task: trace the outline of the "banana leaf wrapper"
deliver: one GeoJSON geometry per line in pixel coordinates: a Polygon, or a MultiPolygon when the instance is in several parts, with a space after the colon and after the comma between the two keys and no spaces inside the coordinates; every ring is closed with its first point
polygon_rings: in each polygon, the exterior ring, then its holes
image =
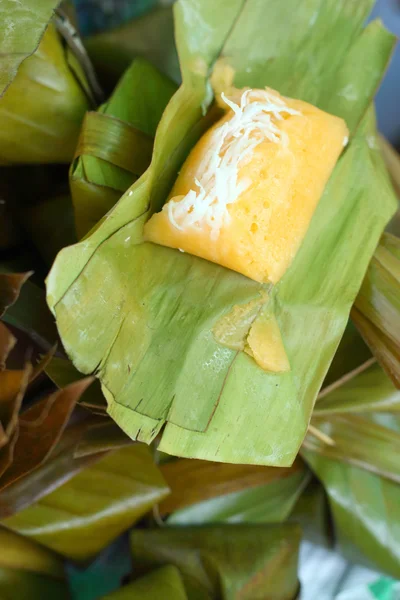
{"type": "Polygon", "coordinates": [[[324,486],[328,496],[332,514],[335,538],[341,553],[353,562],[357,562],[385,572],[399,580],[400,574],[399,530],[400,492],[400,485],[385,478],[350,464],[308,451],[303,455],[324,486]]]}
{"type": "Polygon", "coordinates": [[[314,402],[345,328],[352,305],[383,228],[395,210],[396,202],[378,147],[372,110],[367,110],[391,53],[394,39],[377,21],[361,29],[372,2],[310,2],[305,6],[292,1],[279,4],[271,0],[257,0],[214,3],[180,0],[175,6],[176,37],[184,83],[169,103],[158,128],[151,166],[118,203],[106,220],[82,243],[61,252],[47,280],[48,302],[54,313],[65,348],[80,372],[95,373],[100,378],[110,414],[131,438],[150,443],[165,424],[159,449],[170,454],[216,461],[284,466],[292,464],[307,430],[314,402]],[[271,291],[271,300],[292,370],[283,374],[265,373],[248,355],[220,345],[212,335],[213,326],[234,307],[258,300],[265,287],[236,273],[192,256],[142,241],[142,229],[150,214],[161,207],[189,150],[215,117],[212,112],[202,117],[212,101],[208,75],[219,56],[235,69],[235,86],[274,87],[284,94],[301,98],[344,118],[352,134],[349,146],[338,161],[295,260],[278,285],[271,291]],[[271,35],[265,36],[265,23],[271,35]]]}
{"type": "Polygon", "coordinates": [[[52,553],[29,540],[0,527],[0,597],[5,600],[11,598],[19,599],[26,598],[37,600],[56,597],[65,600],[69,598],[68,588],[64,573],[62,561],[52,553]]]}
{"type": "Polygon", "coordinates": [[[333,390],[317,403],[311,423],[334,441],[334,445],[323,444],[322,440],[308,434],[303,444],[301,454],[325,487],[331,508],[334,534],[343,553],[349,558],[363,562],[385,571],[398,578],[400,571],[398,512],[400,504],[400,484],[398,462],[400,447],[400,393],[378,364],[374,364],[338,388],[333,390]]]}
{"type": "Polygon", "coordinates": [[[22,62],[36,51],[46,28],[60,0],[26,0],[22,3],[3,3],[0,9],[1,20],[4,25],[0,33],[0,44],[2,49],[0,66],[0,97],[16,76],[18,69],[22,62]]]}
{"type": "Polygon", "coordinates": [[[33,272],[19,273],[9,272],[7,265],[0,264],[0,315],[4,313],[3,320],[10,325],[16,327],[28,335],[43,350],[48,351],[59,339],[54,320],[46,304],[45,291],[33,282],[27,280],[33,272]]]}
{"type": "Polygon", "coordinates": [[[281,468],[215,463],[185,459],[181,459],[163,464],[161,470],[172,492],[159,506],[160,516],[168,515],[167,525],[195,525],[217,523],[279,523],[287,519],[310,480],[310,473],[301,460],[296,461],[290,468],[281,468]]]}
{"type": "Polygon", "coordinates": [[[60,480],[57,488],[42,497],[35,503],[3,520],[2,525],[27,537],[73,560],[84,561],[91,559],[124,531],[130,527],[168,494],[168,487],[153,461],[150,450],[142,444],[136,444],[129,447],[110,452],[71,478],[64,485],[60,480]]]}
{"type": "Polygon", "coordinates": [[[352,311],[352,318],[370,348],[396,386],[400,389],[400,239],[386,232],[382,237],[378,247],[370,263],[369,267],[352,311]]]}
{"type": "Polygon", "coordinates": [[[135,60],[125,73],[109,101],[100,107],[97,112],[88,112],[83,124],[74,160],[70,172],[70,186],[74,206],[76,229],[79,238],[83,237],[115,204],[123,193],[140,177],[150,164],[155,131],[164,109],[176,89],[174,84],[144,60],[135,60]]]}
{"type": "Polygon", "coordinates": [[[182,579],[177,568],[173,566],[166,566],[155,570],[131,583],[114,592],[103,597],[101,600],[143,600],[144,597],[147,600],[158,600],[162,598],[166,600],[188,600],[182,579]]]}
{"type": "MultiPolygon", "coordinates": [[[[0,165],[37,163],[69,163],[73,157],[83,117],[89,106],[88,98],[69,64],[67,51],[53,23],[50,23],[36,51],[22,62],[9,86],[0,100],[0,165]]],[[[15,54],[19,53],[22,46],[21,40],[17,38],[12,48],[15,54]]]]}
{"type": "Polygon", "coordinates": [[[84,42],[86,49],[103,85],[108,89],[112,90],[125,70],[129,67],[133,59],[142,58],[147,60],[163,73],[174,81],[180,82],[179,62],[174,40],[174,33],[173,12],[171,6],[165,7],[161,6],[140,17],[132,20],[116,28],[87,37],[84,42]]]}
{"type": "Polygon", "coordinates": [[[166,528],[151,530],[134,530],[131,535],[131,546],[134,565],[134,574],[140,574],[167,564],[172,564],[178,568],[183,579],[188,598],[195,600],[240,598],[251,600],[267,598],[271,600],[295,600],[299,586],[297,578],[298,551],[300,540],[300,528],[292,523],[275,526],[246,525],[166,528]]]}

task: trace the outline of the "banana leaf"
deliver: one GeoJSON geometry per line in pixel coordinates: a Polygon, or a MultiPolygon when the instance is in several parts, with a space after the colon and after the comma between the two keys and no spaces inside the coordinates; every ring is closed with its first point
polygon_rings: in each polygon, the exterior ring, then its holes
{"type": "Polygon", "coordinates": [[[342,378],[351,374],[354,370],[359,368],[372,358],[372,354],[359,332],[351,320],[349,321],[323,383],[319,398],[327,393],[327,390],[331,385],[338,384],[342,378]]]}
{"type": "Polygon", "coordinates": [[[25,204],[21,209],[20,220],[33,243],[40,253],[46,265],[50,268],[56,256],[61,249],[77,241],[76,237],[72,201],[69,194],[53,195],[48,198],[42,198],[36,203],[25,204]]]}
{"type": "MultiPolygon", "coordinates": [[[[380,145],[382,150],[382,154],[389,172],[394,189],[400,202],[400,155],[382,135],[380,138],[380,145]]],[[[400,235],[400,210],[398,210],[386,230],[395,235],[400,235]]]]}
{"type": "MultiPolygon", "coordinates": [[[[67,53],[54,25],[50,23],[36,51],[22,62],[8,88],[0,99],[0,165],[35,163],[69,163],[72,159],[78,138],[80,126],[85,113],[89,106],[87,97],[67,62],[67,53]]],[[[54,1],[44,0],[25,3],[6,3],[4,10],[8,13],[3,22],[8,23],[11,31],[15,19],[22,19],[15,28],[17,35],[11,37],[6,57],[10,55],[17,57],[12,68],[13,74],[16,62],[25,57],[24,46],[24,38],[27,34],[29,51],[32,47],[29,40],[31,36],[30,29],[41,35],[46,24],[40,21],[32,27],[36,12],[30,3],[44,8],[55,4],[54,1]],[[28,24],[21,14],[21,10],[27,15],[28,24]]]]}
{"type": "Polygon", "coordinates": [[[268,598],[268,600],[294,600],[298,592],[297,566],[300,530],[296,525],[286,524],[277,526],[258,526],[245,525],[165,528],[150,530],[134,530],[131,534],[131,546],[135,573],[139,574],[167,564],[174,564],[181,573],[188,598],[192,600],[241,598],[254,600],[268,598]]]}
{"type": "Polygon", "coordinates": [[[19,66],[36,51],[46,28],[60,0],[24,0],[24,2],[5,2],[0,8],[0,15],[3,26],[0,33],[0,45],[2,50],[0,62],[0,97],[16,76],[19,66]]]}
{"type": "Polygon", "coordinates": [[[386,232],[382,237],[378,247],[370,263],[369,267],[352,311],[352,318],[367,343],[384,369],[396,386],[400,389],[400,239],[386,232]]]}
{"type": "Polygon", "coordinates": [[[303,443],[304,448],[331,458],[350,463],[400,484],[400,467],[398,458],[400,451],[400,433],[376,422],[367,415],[350,414],[336,414],[325,417],[313,417],[312,424],[336,442],[332,446],[311,435],[307,435],[303,443]]]}
{"type": "Polygon", "coordinates": [[[67,600],[69,596],[61,560],[47,550],[7,530],[0,528],[0,596],[2,600],[10,600],[26,598],[37,600],[42,600],[55,597],[67,600]]]}
{"type": "MultiPolygon", "coordinates": [[[[9,420],[8,425],[12,423],[13,429],[8,435],[8,443],[11,447],[10,463],[0,476],[0,491],[35,469],[47,460],[56,445],[59,441],[80,395],[91,382],[90,378],[76,383],[37,402],[19,415],[18,419],[16,414],[21,402],[24,388],[20,386],[17,395],[14,390],[11,396],[3,381],[1,393],[0,403],[3,407],[4,394],[13,399],[12,412],[14,418],[9,420]]],[[[13,375],[15,371],[3,371],[1,375],[13,375]]],[[[20,372],[16,372],[19,384],[20,372]]],[[[4,427],[6,433],[8,428],[4,427]]]]}
{"type": "Polygon", "coordinates": [[[400,485],[361,468],[304,450],[303,455],[324,486],[328,496],[333,517],[335,537],[341,551],[351,562],[361,562],[373,568],[384,571],[396,578],[400,579],[400,547],[398,542],[400,534],[400,485]]]}
{"type": "Polygon", "coordinates": [[[93,464],[105,456],[104,451],[79,457],[74,456],[76,449],[86,432],[99,423],[99,417],[93,416],[78,419],[74,418],[76,422],[68,426],[61,439],[56,446],[48,459],[35,469],[2,490],[0,494],[0,519],[5,519],[29,507],[68,481],[85,468],[93,464]]]}
{"type": "Polygon", "coordinates": [[[393,384],[378,364],[373,364],[359,374],[327,394],[319,400],[315,407],[313,416],[317,417],[324,416],[329,416],[337,414],[355,413],[398,412],[400,409],[400,392],[393,384]]]}
{"type": "Polygon", "coordinates": [[[142,174],[150,163],[155,131],[164,109],[177,87],[150,64],[143,60],[135,60],[125,73],[108,102],[100,107],[98,111],[87,113],[83,124],[77,149],[70,173],[70,184],[75,213],[76,231],[81,239],[114,205],[120,197],[142,174]]]}
{"type": "Polygon", "coordinates": [[[346,325],[350,310],[382,230],[397,206],[379,151],[372,112],[367,110],[391,53],[394,38],[376,21],[363,30],[362,24],[372,3],[367,0],[359,3],[310,1],[307,5],[292,1],[281,3],[269,0],[222,2],[181,0],[175,6],[176,35],[184,84],[170,102],[158,127],[151,166],[94,232],[80,244],[61,251],[47,281],[48,301],[55,315],[64,346],[79,371],[96,374],[101,380],[110,415],[132,438],[151,443],[166,422],[159,449],[170,454],[216,461],[286,466],[292,463],[304,438],[315,400],[346,325]],[[271,295],[292,371],[280,375],[263,372],[249,356],[218,344],[211,333],[215,323],[235,306],[259,299],[264,287],[218,265],[159,246],[142,242],[142,226],[151,213],[162,206],[185,156],[215,115],[202,116],[212,100],[208,75],[218,56],[222,56],[236,69],[235,85],[272,86],[284,94],[299,97],[344,118],[352,133],[350,144],[337,164],[294,262],[271,295]],[[270,34],[265,37],[265,23],[270,34]]]}
{"type": "Polygon", "coordinates": [[[333,548],[334,543],[330,512],[326,494],[323,487],[317,479],[313,478],[298,499],[288,519],[289,522],[293,522],[299,524],[302,530],[302,539],[307,540],[317,545],[327,548],[333,548]]]}
{"type": "Polygon", "coordinates": [[[134,19],[117,28],[93,35],[85,39],[85,46],[102,82],[108,89],[112,90],[123,73],[130,65],[133,59],[139,57],[147,60],[163,73],[175,81],[180,81],[179,63],[174,41],[173,22],[173,15],[171,7],[158,7],[139,18],[134,19]]]}
{"type": "Polygon", "coordinates": [[[3,272],[3,266],[0,262],[0,316],[4,313],[3,320],[7,323],[27,333],[32,340],[41,348],[46,351],[53,346],[58,339],[58,335],[54,320],[46,304],[45,293],[39,286],[27,280],[33,273],[21,273],[3,272]]]}
{"type": "Polygon", "coordinates": [[[167,525],[191,525],[217,523],[272,523],[285,521],[311,478],[304,464],[299,460],[290,468],[259,467],[246,465],[242,466],[182,459],[167,463],[160,468],[172,492],[159,506],[160,515],[170,515],[167,520],[167,525]]]}
{"type": "MultiPolygon", "coordinates": [[[[47,365],[45,370],[50,379],[54,382],[57,387],[61,389],[77,381],[81,380],[82,376],[75,368],[71,362],[63,358],[53,357],[49,364],[47,365]]],[[[98,381],[96,380],[84,393],[80,400],[80,404],[86,408],[97,414],[102,415],[106,414],[106,403],[98,381]]]]}
{"type": "Polygon", "coordinates": [[[137,521],[168,494],[168,488],[152,459],[151,451],[144,445],[136,444],[107,454],[93,464],[77,474],[64,484],[42,497],[39,501],[7,518],[2,521],[4,526],[40,543],[45,546],[73,560],[84,561],[92,558],[115,538],[137,521]]]}
{"type": "Polygon", "coordinates": [[[161,597],[165,600],[187,600],[188,598],[181,578],[178,569],[172,566],[165,566],[150,573],[123,587],[119,590],[115,592],[102,597],[102,600],[160,600],[161,597]]]}

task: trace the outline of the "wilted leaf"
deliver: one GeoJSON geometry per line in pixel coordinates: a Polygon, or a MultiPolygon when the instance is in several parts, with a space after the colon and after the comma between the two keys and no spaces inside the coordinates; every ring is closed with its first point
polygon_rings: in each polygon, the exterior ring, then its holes
{"type": "Polygon", "coordinates": [[[169,564],[174,565],[180,570],[189,600],[241,598],[251,600],[265,599],[272,600],[294,600],[298,591],[297,570],[297,561],[300,538],[300,530],[296,525],[286,524],[277,526],[247,525],[166,528],[150,530],[134,530],[131,535],[131,545],[135,572],[138,573],[169,564]]]}
{"type": "Polygon", "coordinates": [[[54,320],[46,304],[45,294],[44,290],[37,285],[27,280],[32,273],[17,274],[13,273],[3,272],[0,265],[0,313],[7,311],[4,315],[3,320],[9,324],[27,333],[33,341],[46,351],[53,346],[58,339],[58,335],[54,320]]]}
{"type": "Polygon", "coordinates": [[[54,550],[74,560],[87,560],[104,548],[115,538],[133,524],[168,494],[168,488],[153,461],[150,449],[140,444],[135,445],[109,453],[92,465],[76,475],[34,504],[2,521],[5,526],[54,550]]]}
{"type": "Polygon", "coordinates": [[[25,476],[1,491],[0,496],[0,519],[3,519],[28,507],[62,485],[83,469],[93,464],[104,456],[104,452],[79,458],[74,457],[75,450],[88,428],[99,422],[99,417],[91,416],[74,424],[67,429],[48,460],[25,476]]]}
{"type": "Polygon", "coordinates": [[[129,22],[115,29],[91,36],[85,40],[85,45],[97,71],[105,84],[112,89],[134,58],[140,57],[146,59],[161,71],[175,81],[180,81],[179,64],[174,41],[173,22],[173,16],[171,7],[159,7],[145,15],[129,22]]]}
{"type": "Polygon", "coordinates": [[[18,423],[18,417],[22,402],[31,374],[31,367],[28,363],[25,369],[19,370],[5,370],[0,372],[0,449],[8,442],[16,428],[18,423]]]}
{"type": "Polygon", "coordinates": [[[90,428],[85,432],[81,441],[78,445],[75,451],[75,457],[80,457],[94,454],[108,450],[114,450],[128,446],[133,444],[132,440],[112,421],[109,419],[104,419],[104,423],[99,423],[90,428]]]}
{"type": "Polygon", "coordinates": [[[397,579],[400,579],[400,485],[360,468],[307,451],[303,455],[323,484],[328,495],[333,517],[335,535],[341,551],[353,562],[367,562],[368,566],[387,572],[397,579]]]}
{"type": "Polygon", "coordinates": [[[171,515],[168,519],[168,524],[178,525],[188,525],[218,523],[253,523],[257,522],[270,523],[285,521],[309,480],[309,473],[300,459],[290,468],[261,467],[246,465],[237,465],[182,459],[163,464],[161,470],[172,492],[158,508],[161,515],[171,515]]]}
{"type": "Polygon", "coordinates": [[[6,310],[16,302],[19,296],[22,287],[32,273],[0,273],[0,316],[3,316],[6,310]]]}
{"type": "Polygon", "coordinates": [[[91,378],[87,378],[53,394],[36,403],[21,414],[18,421],[18,438],[15,444],[12,463],[0,479],[0,490],[8,486],[39,466],[47,459],[59,440],[67,424],[73,409],[82,393],[92,382],[91,378]]]}
{"type": "Polygon", "coordinates": [[[289,466],[292,462],[307,430],[313,404],[346,325],[349,312],[382,230],[397,205],[376,143],[373,113],[365,115],[393,47],[393,38],[376,22],[361,30],[371,2],[321,4],[318,0],[304,3],[261,0],[214,3],[182,0],[175,4],[177,41],[180,53],[184,83],[168,105],[158,128],[151,166],[100,225],[82,243],[61,251],[48,279],[48,302],[55,314],[65,348],[82,373],[96,372],[101,381],[111,415],[131,437],[150,443],[166,423],[159,449],[170,454],[228,462],[289,466]],[[285,94],[301,98],[344,118],[355,135],[337,165],[294,262],[273,293],[279,326],[292,371],[277,375],[263,372],[249,356],[218,345],[211,333],[215,322],[235,306],[258,298],[262,286],[218,265],[160,246],[142,243],[142,228],[149,215],[163,205],[184,158],[207,125],[201,118],[212,100],[208,76],[217,57],[224,55],[236,71],[235,85],[261,87],[267,84],[285,94]],[[350,84],[355,92],[351,101],[345,91],[350,84]],[[266,21],[271,35],[265,36],[266,21]]]}
{"type": "Polygon", "coordinates": [[[7,358],[9,354],[14,347],[16,342],[15,338],[4,324],[0,320],[0,371],[4,369],[7,358]]]}
{"type": "Polygon", "coordinates": [[[104,600],[159,600],[163,597],[163,600],[188,600],[183,583],[177,568],[172,566],[165,566],[150,573],[123,587],[117,591],[101,598],[104,600]]]}

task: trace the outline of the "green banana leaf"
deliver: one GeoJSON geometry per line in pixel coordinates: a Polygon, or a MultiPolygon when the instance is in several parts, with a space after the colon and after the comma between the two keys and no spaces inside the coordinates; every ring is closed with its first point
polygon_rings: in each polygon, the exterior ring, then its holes
{"type": "Polygon", "coordinates": [[[393,384],[378,364],[373,364],[359,374],[332,391],[319,400],[315,407],[313,415],[316,417],[350,413],[397,412],[400,410],[400,392],[393,384]]]}
{"type": "Polygon", "coordinates": [[[305,5],[291,0],[281,4],[273,0],[225,1],[221,2],[181,0],[175,4],[176,37],[184,83],[169,104],[158,127],[151,166],[93,233],[78,245],[62,250],[47,280],[48,302],[55,315],[64,346],[78,369],[85,373],[96,372],[101,381],[110,414],[130,437],[150,443],[166,423],[159,449],[170,454],[217,461],[286,466],[292,464],[307,430],[313,404],[345,328],[350,310],[382,230],[397,206],[379,151],[373,117],[368,108],[392,50],[394,38],[376,21],[363,30],[362,25],[372,3],[368,0],[359,3],[310,1],[305,5]],[[286,374],[265,373],[250,357],[219,345],[211,333],[216,322],[232,308],[260,297],[263,286],[223,267],[161,246],[141,242],[145,219],[163,204],[185,156],[215,115],[202,116],[212,100],[208,75],[218,56],[223,56],[236,69],[235,85],[272,86],[284,94],[299,97],[344,118],[352,133],[350,144],[339,161],[317,209],[305,239],[293,263],[271,296],[292,370],[286,374]]]}
{"type": "Polygon", "coordinates": [[[176,89],[174,84],[144,60],[135,60],[125,73],[108,102],[100,107],[97,112],[87,112],[82,128],[73,164],[70,173],[70,184],[75,213],[76,231],[81,239],[114,205],[120,197],[142,174],[150,163],[155,131],[164,109],[176,89]]]}
{"type": "Polygon", "coordinates": [[[335,537],[341,551],[351,562],[360,562],[388,573],[397,579],[400,579],[400,547],[398,542],[400,534],[400,486],[392,481],[354,466],[308,451],[303,451],[303,455],[324,486],[328,496],[333,518],[335,537]]]}
{"type": "Polygon", "coordinates": [[[370,263],[369,267],[352,311],[352,318],[367,343],[389,376],[398,388],[400,388],[400,239],[386,232],[382,237],[379,245],[370,263]]]}
{"type": "Polygon", "coordinates": [[[124,72],[130,65],[133,59],[139,57],[149,61],[163,73],[175,81],[180,81],[179,63],[174,41],[173,22],[173,16],[171,7],[158,7],[141,17],[132,20],[119,27],[85,38],[85,46],[102,82],[108,89],[112,89],[124,72]]]}
{"type": "Polygon", "coordinates": [[[170,514],[167,520],[167,525],[192,525],[218,523],[273,523],[285,521],[310,480],[310,474],[301,461],[297,461],[291,468],[260,467],[247,465],[241,466],[183,459],[164,464],[161,470],[172,492],[159,507],[159,515],[170,514]]]}
{"type": "Polygon", "coordinates": [[[333,548],[334,544],[330,513],[327,498],[323,487],[317,479],[313,478],[300,496],[287,521],[299,524],[302,530],[302,539],[310,541],[314,544],[328,548],[333,548]]]}
{"type": "Polygon", "coordinates": [[[168,488],[152,459],[151,451],[144,445],[137,444],[108,453],[95,463],[82,471],[32,505],[3,520],[4,526],[38,542],[47,547],[73,560],[84,561],[92,558],[115,538],[132,525],[168,494],[168,488]]]}
{"type": "MultiPolygon", "coordinates": [[[[35,163],[69,163],[72,159],[78,138],[81,122],[89,105],[86,95],[67,62],[67,54],[54,25],[50,23],[36,51],[22,62],[8,88],[0,99],[0,165],[35,163]]],[[[19,34],[11,37],[7,55],[16,56],[12,69],[13,74],[16,62],[25,57],[24,40],[20,37],[27,35],[27,48],[32,49],[29,30],[39,30],[40,36],[47,24],[40,21],[32,27],[35,17],[35,10],[28,5],[33,3],[38,6],[55,5],[54,1],[44,0],[31,0],[27,3],[6,2],[1,4],[7,12],[4,23],[8,22],[11,31],[15,19],[22,19],[14,29],[19,34]],[[28,24],[21,14],[21,10],[28,15],[28,24]]],[[[43,13],[50,16],[51,8],[43,13]]]]}
{"type": "Polygon", "coordinates": [[[312,424],[336,442],[333,446],[324,443],[319,439],[308,434],[303,443],[304,448],[331,458],[344,461],[387,478],[400,484],[400,467],[398,458],[400,451],[400,433],[376,422],[367,415],[337,414],[322,417],[313,416],[312,424]]]}
{"type": "Polygon", "coordinates": [[[160,600],[160,598],[167,600],[188,600],[183,583],[177,568],[172,566],[165,566],[150,573],[123,587],[119,590],[115,592],[102,597],[102,600],[160,600]]]}
{"type": "Polygon", "coordinates": [[[2,600],[15,600],[25,598],[36,600],[42,600],[55,597],[65,600],[69,598],[68,590],[64,575],[63,565],[60,559],[45,549],[7,530],[0,528],[0,596],[2,600]]]}
{"type": "MultiPolygon", "coordinates": [[[[400,203],[400,156],[396,150],[381,136],[380,139],[380,145],[382,150],[382,154],[389,172],[394,189],[400,203]]],[[[386,229],[390,233],[396,235],[400,235],[400,210],[398,210],[386,229]]]]}
{"type": "Polygon", "coordinates": [[[333,385],[339,385],[340,381],[343,377],[350,376],[351,372],[359,368],[372,358],[372,354],[359,332],[351,320],[349,321],[323,383],[322,389],[319,395],[319,398],[327,393],[327,388],[333,385]]]}
{"type": "Polygon", "coordinates": [[[192,600],[241,598],[251,600],[263,599],[274,600],[294,600],[298,592],[297,566],[300,530],[295,524],[275,525],[244,525],[193,527],[172,527],[149,530],[134,530],[131,534],[131,547],[135,573],[139,574],[169,563],[175,565],[180,571],[188,597],[192,600]]]}
{"type": "Polygon", "coordinates": [[[36,51],[46,28],[60,0],[24,0],[24,2],[4,2],[0,8],[0,17],[3,24],[0,33],[1,58],[0,63],[0,97],[16,76],[19,66],[36,51]]]}

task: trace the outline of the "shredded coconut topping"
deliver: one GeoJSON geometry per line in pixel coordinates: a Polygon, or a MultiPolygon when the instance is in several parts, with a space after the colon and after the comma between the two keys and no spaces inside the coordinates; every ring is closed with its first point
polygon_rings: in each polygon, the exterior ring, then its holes
{"type": "Polygon", "coordinates": [[[272,94],[268,91],[247,89],[241,96],[239,105],[221,93],[222,100],[233,110],[233,116],[214,131],[211,146],[200,166],[198,179],[194,179],[197,189],[192,189],[179,201],[170,200],[165,206],[171,224],[179,230],[183,230],[189,227],[200,229],[206,224],[211,228],[211,239],[217,239],[222,226],[230,223],[230,216],[227,207],[235,202],[238,198],[251,184],[250,180],[239,179],[239,166],[248,162],[257,146],[265,141],[287,145],[288,139],[275,122],[283,120],[282,112],[294,116],[302,113],[288,107],[281,98],[272,94]]]}

